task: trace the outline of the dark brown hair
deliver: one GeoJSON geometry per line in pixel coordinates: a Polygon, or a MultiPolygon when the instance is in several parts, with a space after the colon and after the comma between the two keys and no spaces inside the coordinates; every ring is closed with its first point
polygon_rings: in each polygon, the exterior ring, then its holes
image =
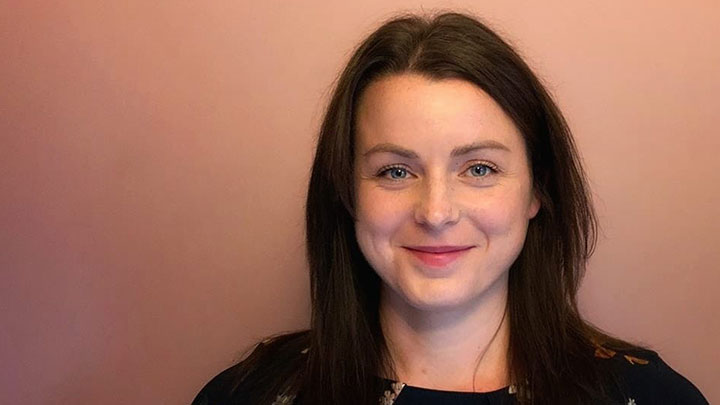
{"type": "Polygon", "coordinates": [[[244,375],[265,393],[257,398],[273,398],[273,389],[298,393],[298,404],[377,404],[380,375],[392,375],[378,318],[380,280],[359,250],[354,233],[354,187],[353,176],[354,144],[354,115],[359,97],[369,83],[385,76],[411,72],[435,80],[454,78],[471,82],[491,96],[511,118],[523,136],[532,170],[534,189],[541,201],[540,211],[530,222],[524,247],[509,272],[510,376],[519,389],[517,400],[522,403],[587,403],[601,395],[608,375],[593,359],[593,344],[599,340],[617,346],[625,345],[590,326],[579,315],[576,296],[585,265],[594,248],[597,225],[585,177],[569,128],[550,95],[516,51],[479,20],[464,14],[446,13],[434,17],[404,16],[386,22],[359,45],[339,78],[322,123],[309,186],[306,209],[307,247],[311,280],[312,318],[310,331],[287,336],[265,346],[265,351],[274,346],[309,346],[306,357],[296,363],[257,354],[248,359],[262,369],[244,375]],[[294,365],[278,368],[272,377],[270,366],[284,363],[294,365]]]}

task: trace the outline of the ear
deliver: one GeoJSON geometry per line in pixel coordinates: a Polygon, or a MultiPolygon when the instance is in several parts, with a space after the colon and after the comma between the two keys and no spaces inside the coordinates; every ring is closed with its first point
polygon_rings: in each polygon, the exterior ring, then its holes
{"type": "Polygon", "coordinates": [[[531,219],[535,217],[539,211],[539,210],[541,206],[540,199],[537,192],[533,190],[530,203],[528,207],[528,219],[531,219]]]}

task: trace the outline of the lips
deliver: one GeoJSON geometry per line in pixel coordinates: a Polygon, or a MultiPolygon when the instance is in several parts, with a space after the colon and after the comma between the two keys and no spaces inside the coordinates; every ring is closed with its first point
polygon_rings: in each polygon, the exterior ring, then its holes
{"type": "Polygon", "coordinates": [[[474,246],[404,246],[404,248],[415,257],[425,264],[432,267],[443,267],[448,265],[467,253],[474,246]]]}

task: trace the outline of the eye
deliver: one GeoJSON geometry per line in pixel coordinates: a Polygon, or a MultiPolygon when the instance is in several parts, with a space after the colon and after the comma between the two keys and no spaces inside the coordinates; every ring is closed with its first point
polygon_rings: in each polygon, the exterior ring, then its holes
{"type": "Polygon", "coordinates": [[[385,167],[381,169],[378,173],[378,177],[381,177],[393,180],[401,180],[407,178],[409,174],[407,169],[403,167],[397,166],[391,166],[389,167],[385,167]]]}
{"type": "Polygon", "coordinates": [[[470,167],[467,171],[471,176],[480,178],[485,177],[491,174],[497,170],[490,165],[483,163],[475,164],[470,167]]]}

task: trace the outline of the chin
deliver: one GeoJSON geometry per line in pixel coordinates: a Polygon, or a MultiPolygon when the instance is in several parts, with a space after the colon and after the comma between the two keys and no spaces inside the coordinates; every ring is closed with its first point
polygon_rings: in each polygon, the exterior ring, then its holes
{"type": "Polygon", "coordinates": [[[393,294],[399,295],[405,303],[416,310],[425,311],[440,311],[457,309],[465,306],[474,301],[475,296],[483,294],[481,290],[475,294],[465,289],[466,285],[458,285],[458,283],[448,282],[448,280],[434,280],[431,282],[425,282],[421,285],[409,286],[410,288],[393,289],[393,294]]]}
{"type": "Polygon", "coordinates": [[[461,268],[444,278],[428,278],[409,272],[399,279],[392,280],[384,286],[386,297],[400,305],[407,305],[409,309],[425,311],[471,310],[476,307],[493,302],[505,302],[507,289],[507,278],[508,272],[500,272],[488,271],[479,278],[478,273],[474,272],[469,273],[461,268]]]}

